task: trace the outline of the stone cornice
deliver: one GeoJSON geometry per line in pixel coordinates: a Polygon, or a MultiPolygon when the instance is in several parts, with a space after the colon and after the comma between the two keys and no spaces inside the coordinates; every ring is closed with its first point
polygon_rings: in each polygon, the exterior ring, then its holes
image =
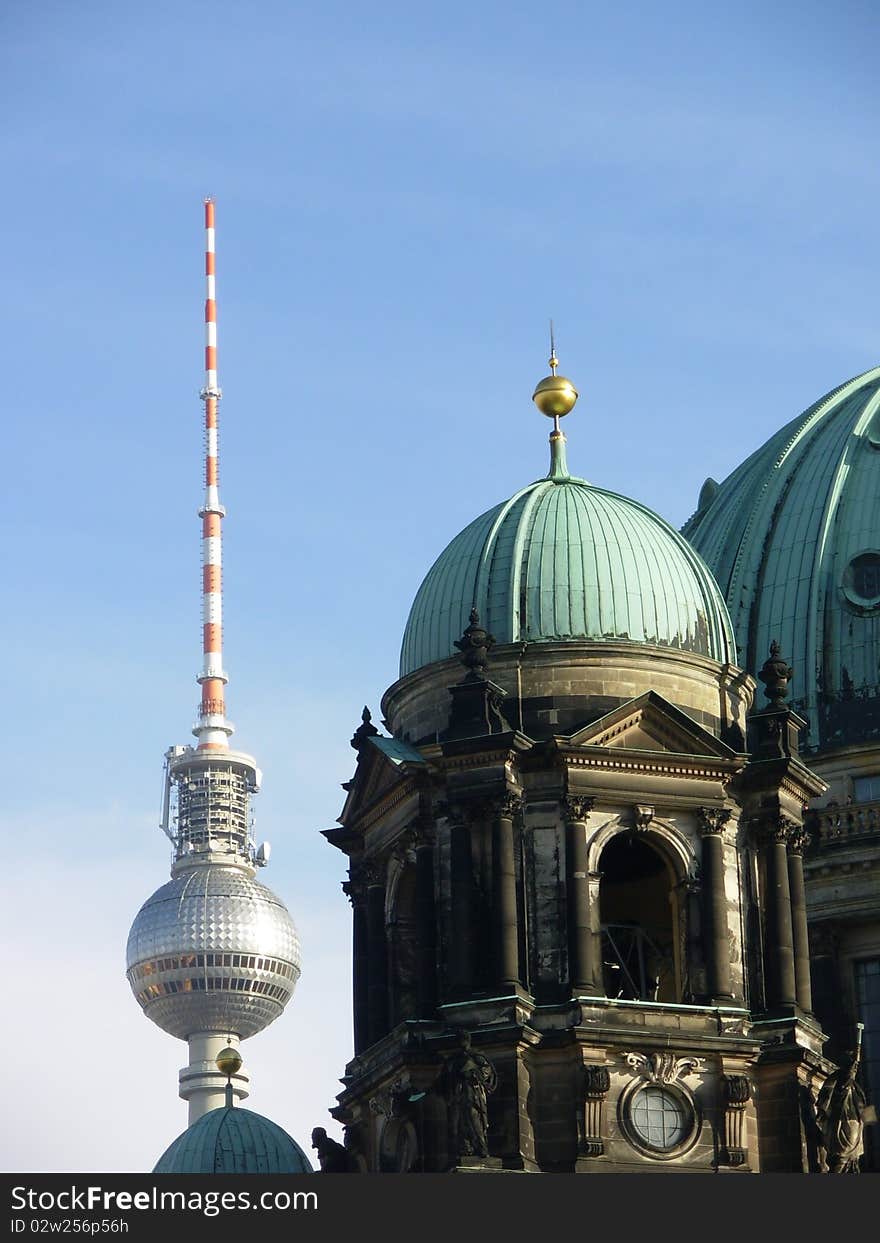
{"type": "Polygon", "coordinates": [[[701,777],[707,780],[726,782],[742,768],[736,761],[728,761],[708,757],[686,756],[670,753],[659,753],[649,756],[647,752],[625,749],[585,748],[577,750],[564,748],[561,752],[566,764],[572,767],[605,771],[617,771],[673,777],[701,777]]]}

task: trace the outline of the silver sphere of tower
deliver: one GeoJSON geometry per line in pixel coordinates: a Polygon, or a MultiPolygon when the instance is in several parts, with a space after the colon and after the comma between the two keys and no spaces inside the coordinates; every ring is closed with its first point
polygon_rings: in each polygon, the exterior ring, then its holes
{"type": "Polygon", "coordinates": [[[288,909],[274,893],[236,866],[197,865],[163,885],[144,903],[131,928],[127,948],[127,978],[144,1014],[169,1034],[185,1040],[196,1032],[227,1031],[245,1039],[259,1032],[280,1016],[292,995],[301,970],[300,941],[288,909]]]}
{"type": "Polygon", "coordinates": [[[285,905],[269,888],[254,879],[253,850],[248,828],[247,801],[259,783],[253,758],[234,751],[215,756],[180,747],[169,753],[168,783],[179,790],[175,861],[170,881],[157,889],[141,908],[132,925],[126,951],[127,979],[144,1014],[170,1035],[186,1040],[198,1033],[223,1032],[245,1039],[259,1032],[280,1016],[292,995],[301,970],[301,950],[295,925],[285,905]]]}

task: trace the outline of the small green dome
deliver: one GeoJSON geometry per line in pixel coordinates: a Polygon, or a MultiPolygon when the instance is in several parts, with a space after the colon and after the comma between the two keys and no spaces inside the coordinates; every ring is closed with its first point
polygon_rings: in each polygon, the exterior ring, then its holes
{"type": "Polygon", "coordinates": [[[682,530],[713,571],[727,599],[744,667],[753,672],[761,667],[774,638],[794,670],[791,690],[796,706],[810,721],[810,748],[865,741],[880,734],[880,492],[880,366],[843,383],[777,432],[720,484],[704,489],[698,509],[682,530]]]}
{"type": "Polygon", "coordinates": [[[567,640],[628,641],[691,651],[721,662],[735,663],[735,649],[727,607],[709,570],[687,542],[661,518],[638,503],[568,475],[562,437],[551,442],[553,458],[550,476],[532,483],[471,522],[440,554],[415,596],[404,635],[400,666],[401,677],[455,654],[454,642],[462,634],[473,606],[498,644],[555,642],[567,640]]]}
{"type": "Polygon", "coordinates": [[[157,1174],[294,1174],[313,1173],[311,1163],[299,1145],[279,1126],[257,1113],[241,1108],[221,1107],[210,1111],[198,1119],[172,1143],[159,1159],[153,1171],[157,1174]]]}

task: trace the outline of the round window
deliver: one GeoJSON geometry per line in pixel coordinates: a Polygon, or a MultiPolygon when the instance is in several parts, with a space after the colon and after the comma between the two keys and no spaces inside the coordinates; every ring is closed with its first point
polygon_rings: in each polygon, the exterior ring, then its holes
{"type": "Polygon", "coordinates": [[[844,571],[842,585],[843,593],[849,602],[862,610],[880,610],[880,552],[866,551],[852,558],[844,571]]]}
{"type": "Polygon", "coordinates": [[[631,1103],[630,1120],[632,1128],[638,1138],[647,1147],[665,1152],[679,1147],[689,1135],[693,1124],[693,1119],[681,1098],[664,1088],[657,1086],[647,1086],[636,1093],[631,1103]]]}

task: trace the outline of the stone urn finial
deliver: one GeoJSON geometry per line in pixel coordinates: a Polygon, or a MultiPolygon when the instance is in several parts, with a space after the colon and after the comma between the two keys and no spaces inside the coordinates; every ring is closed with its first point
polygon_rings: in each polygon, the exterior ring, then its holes
{"type": "Polygon", "coordinates": [[[462,662],[467,670],[466,680],[484,680],[486,667],[488,663],[488,652],[495,643],[495,638],[480,625],[479,614],[475,606],[469,614],[469,624],[460,639],[454,641],[454,645],[462,654],[462,662]]]}
{"type": "Polygon", "coordinates": [[[766,696],[772,708],[781,708],[785,706],[784,702],[788,694],[788,684],[793,675],[793,670],[781,654],[779,643],[774,639],[770,645],[770,654],[757,676],[764,684],[766,696]]]}

